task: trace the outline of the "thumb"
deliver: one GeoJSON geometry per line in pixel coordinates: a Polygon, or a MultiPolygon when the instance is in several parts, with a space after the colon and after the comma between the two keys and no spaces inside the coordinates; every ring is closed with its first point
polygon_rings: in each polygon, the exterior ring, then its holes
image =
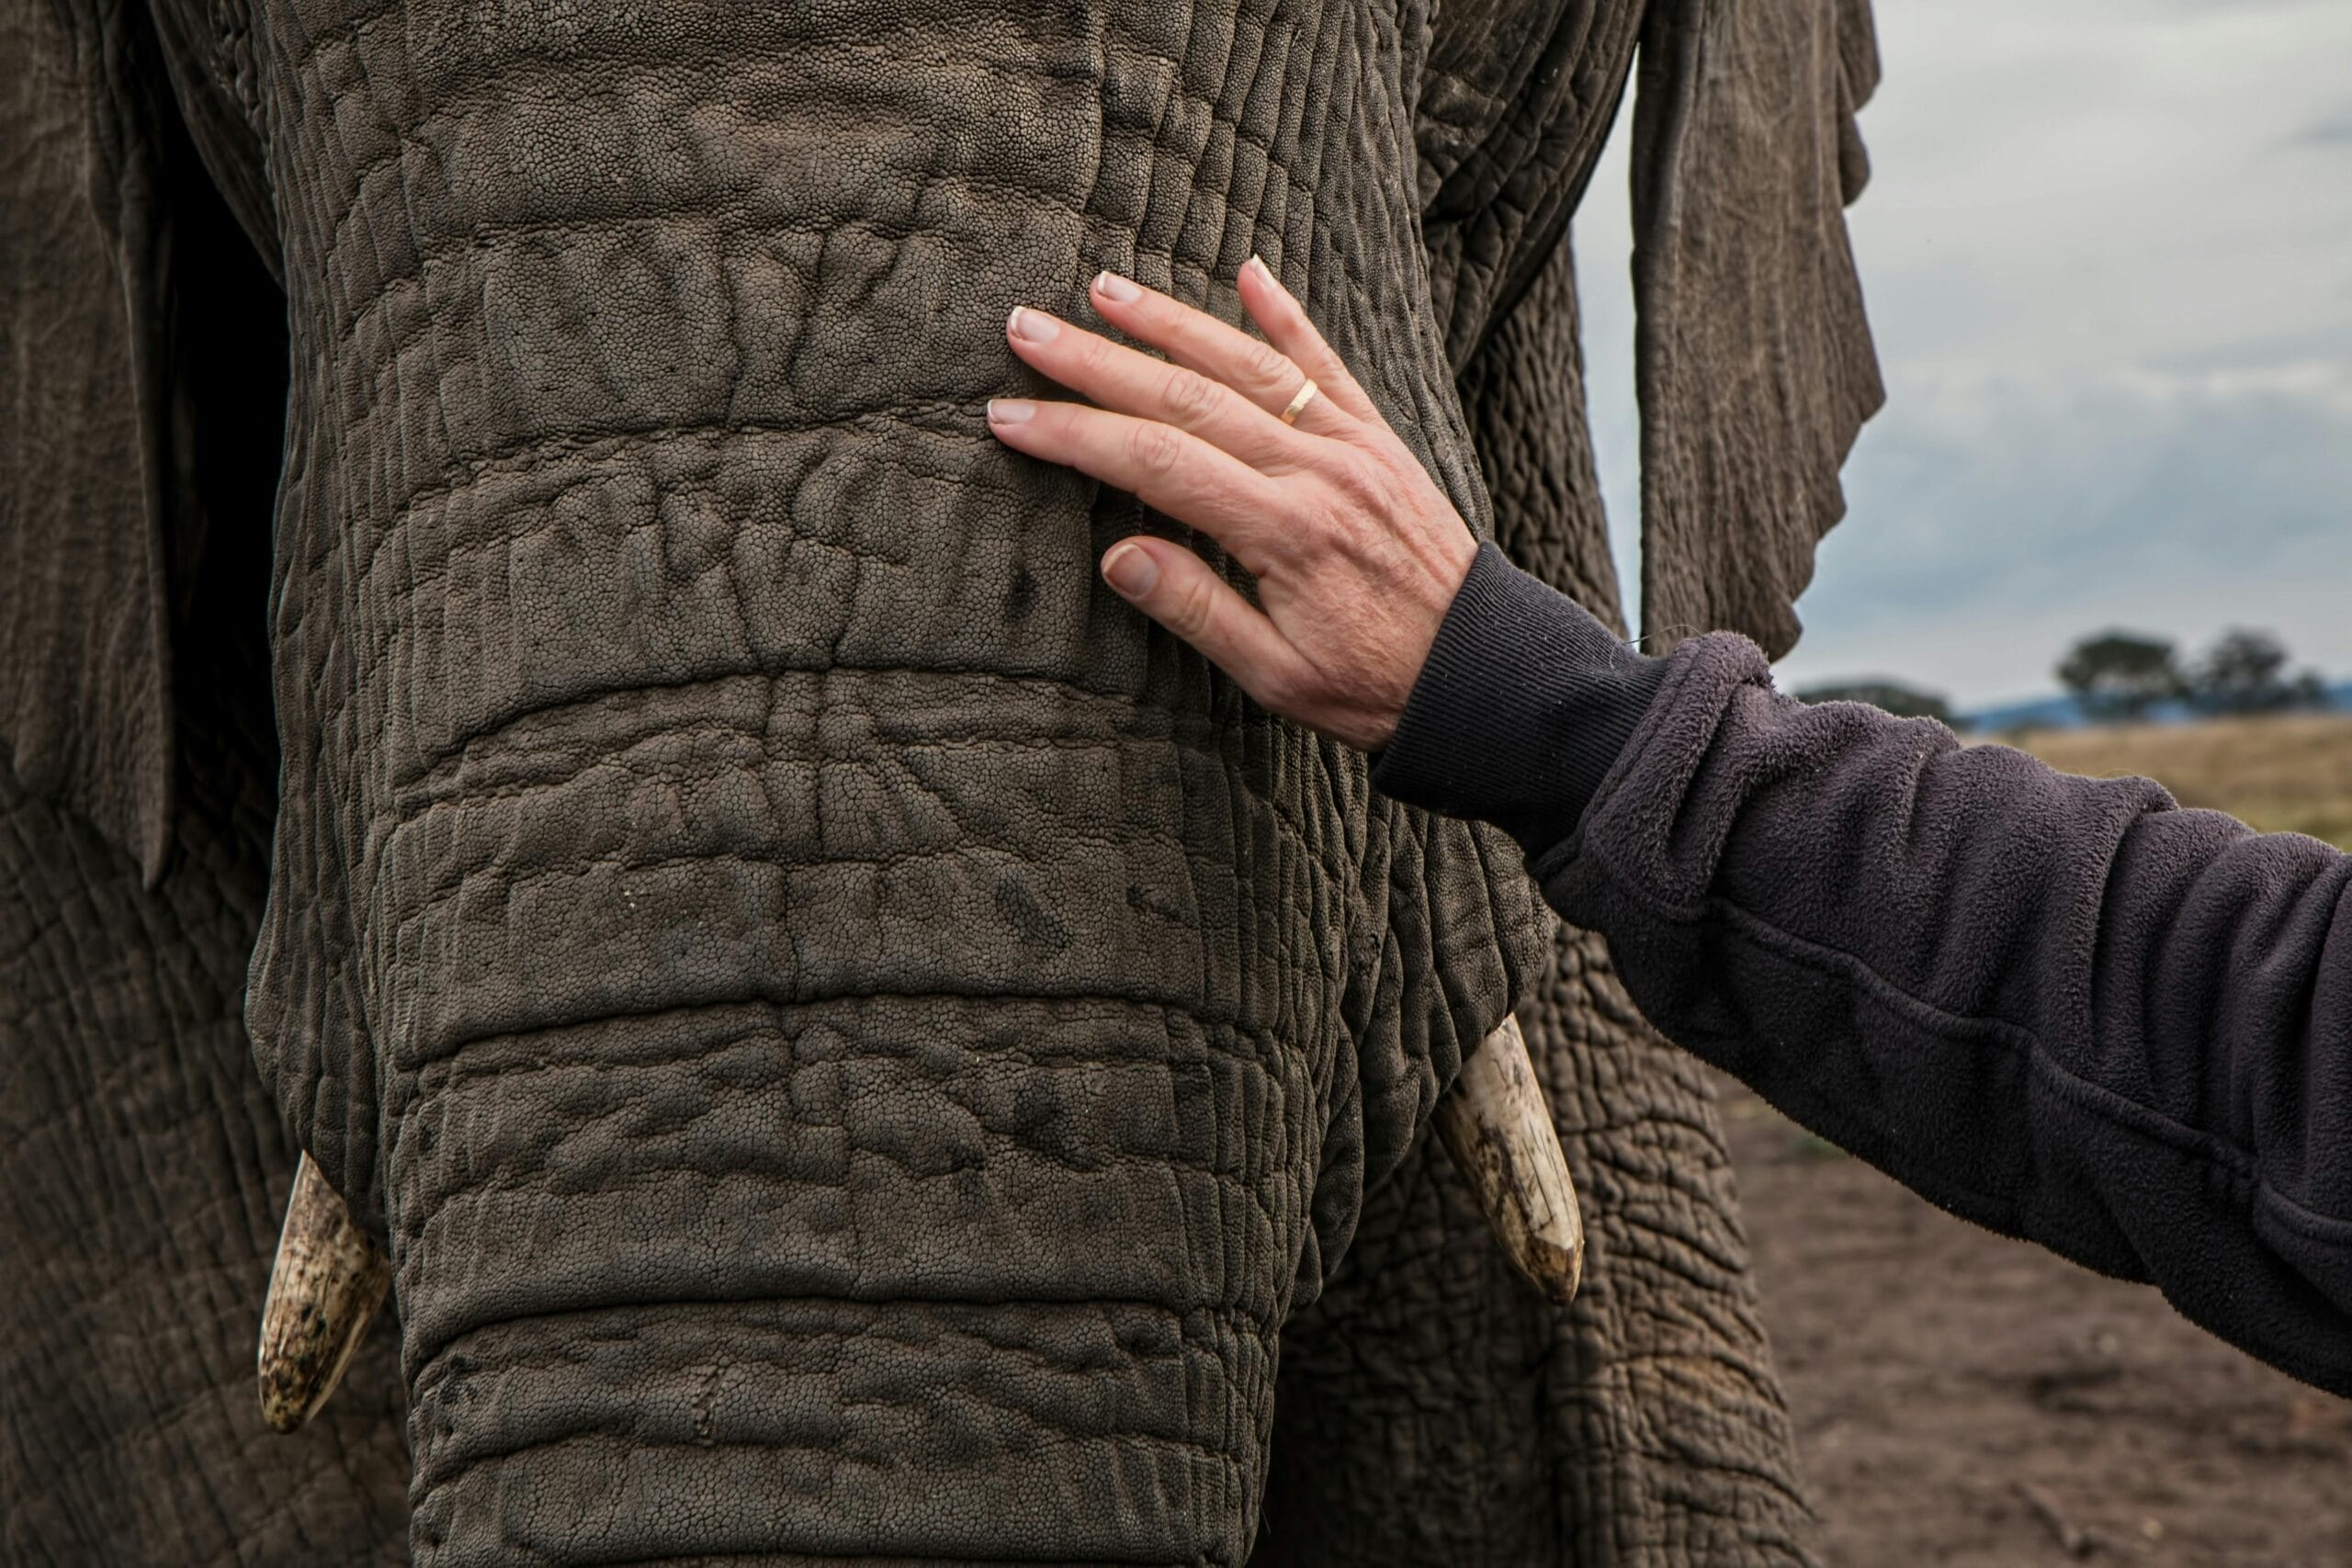
{"type": "Polygon", "coordinates": [[[1262,706],[1292,718],[1303,717],[1288,707],[1304,661],[1271,621],[1189,549],[1154,536],[1135,536],[1114,544],[1102,558],[1102,576],[1114,591],[1216,664],[1262,706]]]}

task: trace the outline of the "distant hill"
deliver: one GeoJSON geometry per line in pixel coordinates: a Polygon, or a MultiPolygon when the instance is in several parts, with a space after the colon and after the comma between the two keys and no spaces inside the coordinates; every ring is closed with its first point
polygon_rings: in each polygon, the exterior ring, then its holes
{"type": "MultiPolygon", "coordinates": [[[[1955,722],[1961,728],[1993,733],[2031,728],[2071,729],[2084,727],[2087,722],[2076,700],[2064,694],[2004,705],[1960,715],[1955,722]]],[[[2148,722],[2182,723],[2200,716],[2180,704],[2165,704],[2149,711],[2148,722]]],[[[2352,710],[2352,680],[2329,686],[2326,694],[2333,707],[2352,710]]]]}

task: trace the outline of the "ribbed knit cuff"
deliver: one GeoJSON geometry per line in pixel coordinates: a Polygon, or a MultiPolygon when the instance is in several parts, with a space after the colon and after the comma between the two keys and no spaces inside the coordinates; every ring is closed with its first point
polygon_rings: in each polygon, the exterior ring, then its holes
{"type": "Polygon", "coordinates": [[[1567,837],[1638,725],[1665,677],[1667,662],[1634,652],[1574,601],[1517,568],[1491,543],[1485,543],[1447,615],[1390,744],[1375,758],[1372,783],[1396,799],[1450,816],[1487,820],[1510,832],[1533,858],[1567,837]]]}

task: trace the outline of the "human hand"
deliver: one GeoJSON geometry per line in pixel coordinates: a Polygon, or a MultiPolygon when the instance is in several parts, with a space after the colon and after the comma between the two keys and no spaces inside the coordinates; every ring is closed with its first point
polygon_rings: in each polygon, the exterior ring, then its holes
{"type": "Polygon", "coordinates": [[[1289,294],[1254,256],[1239,274],[1240,299],[1266,342],[1110,272],[1095,278],[1089,298],[1105,322],[1168,355],[1165,362],[1025,306],[1008,321],[1010,345],[1025,363],[1098,404],[998,398],[988,405],[990,430],[1015,450],[1072,467],[1215,538],[1257,581],[1255,608],[1188,548],[1150,535],[1126,538],[1106,550],[1101,568],[1110,587],[1217,664],[1265,708],[1367,751],[1387,744],[1441,624],[1476,553],[1476,543],[1456,509],[1386,423],[1289,294]],[[1299,409],[1291,407],[1310,377],[1317,390],[1299,409]]]}

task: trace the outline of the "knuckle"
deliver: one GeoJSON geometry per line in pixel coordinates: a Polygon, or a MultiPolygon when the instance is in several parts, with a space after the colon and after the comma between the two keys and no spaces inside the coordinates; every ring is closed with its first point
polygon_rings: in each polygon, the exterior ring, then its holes
{"type": "Polygon", "coordinates": [[[1175,473],[1181,466],[1183,446],[1176,432],[1165,424],[1147,421],[1138,423],[1132,427],[1126,439],[1128,458],[1136,473],[1145,479],[1164,479],[1175,473]]]}
{"type": "Polygon", "coordinates": [[[1161,403],[1178,422],[1189,423],[1203,422],[1216,412],[1220,400],[1217,388],[1204,378],[1189,370],[1171,369],[1163,378],[1160,395],[1161,403]]]}
{"type": "Polygon", "coordinates": [[[1326,477],[1342,501],[1354,512],[1377,509],[1393,489],[1393,478],[1375,456],[1352,446],[1336,445],[1329,455],[1326,477]]]}
{"type": "Polygon", "coordinates": [[[1113,369],[1114,345],[1098,335],[1084,333],[1073,333],[1066,332],[1062,336],[1076,336],[1076,355],[1081,367],[1091,376],[1098,377],[1113,369]]]}
{"type": "Polygon", "coordinates": [[[1174,598],[1169,613],[1169,624],[1188,640],[1196,640],[1208,629],[1214,611],[1215,591],[1213,581],[1206,572],[1191,573],[1174,598]]]}
{"type": "Polygon", "coordinates": [[[1289,358],[1269,344],[1257,342],[1248,352],[1242,372],[1256,383],[1278,389],[1295,382],[1300,374],[1289,358]]]}

